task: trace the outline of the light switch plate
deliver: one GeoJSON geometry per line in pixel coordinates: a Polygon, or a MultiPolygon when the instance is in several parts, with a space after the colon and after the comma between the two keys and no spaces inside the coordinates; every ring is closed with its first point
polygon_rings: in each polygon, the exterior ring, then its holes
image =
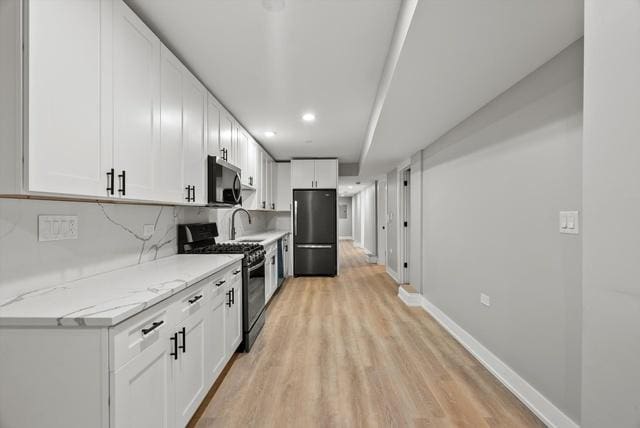
{"type": "Polygon", "coordinates": [[[487,295],[483,293],[481,293],[480,298],[480,302],[484,305],[488,307],[490,306],[490,296],[487,295]]]}
{"type": "Polygon", "coordinates": [[[39,241],[51,241],[75,239],[78,239],[78,216],[60,215],[40,215],[38,218],[38,237],[39,241]]]}
{"type": "Polygon", "coordinates": [[[559,232],[565,234],[579,234],[579,211],[561,211],[559,214],[559,232]]]}

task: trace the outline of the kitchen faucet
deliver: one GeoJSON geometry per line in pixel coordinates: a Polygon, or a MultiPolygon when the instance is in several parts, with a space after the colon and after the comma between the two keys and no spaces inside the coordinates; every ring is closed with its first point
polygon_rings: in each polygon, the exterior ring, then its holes
{"type": "Polygon", "coordinates": [[[236,235],[235,222],[235,217],[238,212],[244,212],[247,214],[249,225],[252,222],[250,213],[246,210],[243,208],[236,208],[233,212],[231,216],[231,240],[235,240],[236,235]]]}

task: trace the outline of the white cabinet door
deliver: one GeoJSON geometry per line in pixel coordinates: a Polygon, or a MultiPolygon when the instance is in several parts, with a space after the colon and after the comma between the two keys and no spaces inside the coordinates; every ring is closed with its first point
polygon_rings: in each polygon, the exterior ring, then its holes
{"type": "Polygon", "coordinates": [[[259,208],[265,209],[267,208],[268,192],[268,187],[269,183],[268,176],[268,155],[262,150],[260,150],[260,166],[261,170],[260,179],[260,204],[259,208]]]}
{"type": "Polygon", "coordinates": [[[291,209],[292,194],[291,187],[291,162],[277,162],[276,164],[277,174],[275,190],[276,208],[279,211],[290,211],[291,209]]]}
{"type": "Polygon", "coordinates": [[[114,1],[113,6],[113,50],[112,54],[113,116],[113,137],[114,163],[117,175],[116,186],[120,195],[132,199],[153,199],[154,183],[154,163],[152,159],[159,133],[159,69],[160,41],[150,29],[121,1],[114,1]]]}
{"type": "Polygon", "coordinates": [[[205,361],[206,352],[205,321],[205,310],[203,306],[179,324],[177,330],[178,358],[173,361],[172,372],[173,386],[175,397],[175,427],[182,427],[186,425],[206,394],[208,389],[205,361]]]}
{"type": "Polygon", "coordinates": [[[227,297],[224,292],[220,292],[219,294],[213,297],[211,303],[205,306],[206,313],[205,318],[205,344],[206,348],[205,352],[207,373],[206,378],[209,385],[213,383],[222,370],[227,357],[225,346],[225,320],[226,316],[225,305],[227,297]]]}
{"type": "Polygon", "coordinates": [[[207,135],[208,155],[215,156],[221,156],[222,154],[220,150],[220,110],[212,95],[208,93],[207,96],[207,135]]]}
{"type": "Polygon", "coordinates": [[[180,203],[185,201],[186,194],[183,184],[183,138],[182,115],[183,104],[182,99],[182,83],[184,68],[180,62],[166,47],[162,45],[160,64],[160,86],[161,90],[160,119],[160,136],[157,147],[155,159],[156,200],[180,203]]]}
{"type": "Polygon", "coordinates": [[[306,159],[302,160],[291,160],[291,185],[293,189],[308,189],[315,188],[315,160],[311,159],[306,159]]]}
{"type": "Polygon", "coordinates": [[[248,166],[249,184],[250,186],[257,187],[258,180],[257,177],[259,169],[257,164],[258,156],[258,145],[253,141],[250,138],[247,144],[248,148],[248,160],[247,162],[248,166]]]}
{"type": "Polygon", "coordinates": [[[107,173],[112,165],[111,141],[101,136],[101,64],[102,18],[101,3],[97,1],[83,2],[58,2],[46,0],[29,1],[28,14],[29,61],[28,74],[28,152],[28,182],[27,187],[29,191],[106,197],[107,173]]]}
{"type": "Polygon", "coordinates": [[[131,361],[111,375],[111,426],[121,428],[169,428],[174,426],[174,416],[173,387],[171,383],[171,365],[174,360],[170,355],[172,348],[168,337],[163,334],[152,333],[147,339],[149,346],[131,361]]]}
{"type": "Polygon", "coordinates": [[[225,296],[225,307],[226,311],[225,318],[225,335],[226,351],[227,355],[233,354],[242,341],[243,324],[242,321],[242,284],[239,278],[228,286],[228,290],[225,296]]]}
{"type": "Polygon", "coordinates": [[[315,172],[316,188],[325,189],[333,189],[337,188],[338,166],[337,160],[333,159],[317,159],[315,162],[315,172]]]}
{"type": "Polygon", "coordinates": [[[239,159],[239,166],[241,170],[241,178],[242,184],[250,185],[249,175],[250,176],[249,170],[248,159],[248,140],[246,135],[243,130],[239,130],[238,133],[238,142],[237,140],[239,159]]]}
{"type": "Polygon", "coordinates": [[[221,157],[226,158],[227,161],[229,161],[232,154],[232,143],[233,123],[231,119],[223,112],[221,112],[220,117],[220,145],[221,157]]]}
{"type": "Polygon", "coordinates": [[[192,202],[201,204],[205,203],[205,196],[204,175],[206,159],[205,136],[205,116],[207,92],[203,85],[185,69],[183,84],[183,130],[184,152],[183,156],[184,180],[184,186],[192,186],[192,202]]]}

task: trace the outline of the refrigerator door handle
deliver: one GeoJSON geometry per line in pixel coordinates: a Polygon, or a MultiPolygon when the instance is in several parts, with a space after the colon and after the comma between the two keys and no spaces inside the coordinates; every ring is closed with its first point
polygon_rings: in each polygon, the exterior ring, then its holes
{"type": "Polygon", "coordinates": [[[332,245],[328,244],[301,244],[297,245],[298,248],[315,249],[328,249],[332,248],[332,245]]]}
{"type": "Polygon", "coordinates": [[[294,236],[298,235],[297,234],[298,225],[297,224],[297,208],[298,204],[297,200],[295,201],[294,202],[294,214],[293,218],[294,226],[294,236]]]}

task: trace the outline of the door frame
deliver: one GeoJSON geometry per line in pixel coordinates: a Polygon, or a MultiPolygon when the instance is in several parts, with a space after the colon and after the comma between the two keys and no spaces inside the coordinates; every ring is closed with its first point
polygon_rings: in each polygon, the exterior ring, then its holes
{"type": "Polygon", "coordinates": [[[404,163],[398,169],[397,183],[398,187],[397,191],[398,201],[397,220],[398,256],[398,269],[399,283],[404,284],[410,282],[410,268],[409,264],[411,239],[410,238],[410,216],[411,210],[410,205],[411,179],[410,181],[411,169],[410,161],[404,163]],[[405,220],[408,226],[404,227],[405,220]],[[407,268],[404,267],[404,263],[407,263],[407,268]],[[406,187],[404,184],[405,180],[407,183],[406,187]]]}
{"type": "Polygon", "coordinates": [[[387,181],[385,176],[384,178],[380,177],[377,181],[376,192],[376,200],[377,222],[376,226],[377,234],[376,240],[377,252],[377,263],[381,265],[386,265],[387,257],[387,236],[388,220],[387,215],[388,211],[387,194],[387,181]],[[380,195],[384,196],[382,202],[380,196],[380,195]]]}

